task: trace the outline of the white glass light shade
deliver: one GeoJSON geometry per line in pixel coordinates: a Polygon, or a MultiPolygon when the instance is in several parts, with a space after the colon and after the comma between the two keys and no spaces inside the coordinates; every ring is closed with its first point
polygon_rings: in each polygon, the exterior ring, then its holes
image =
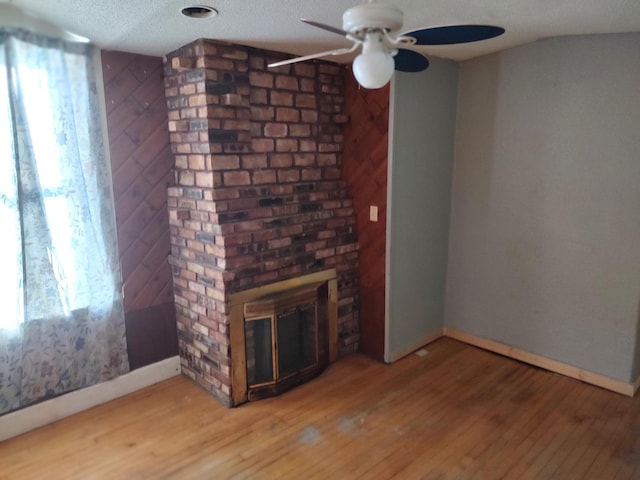
{"type": "Polygon", "coordinates": [[[356,79],[361,86],[368,89],[374,89],[381,88],[389,82],[394,72],[394,63],[393,58],[390,54],[380,51],[371,51],[362,53],[356,57],[353,63],[353,72],[356,79]]]}

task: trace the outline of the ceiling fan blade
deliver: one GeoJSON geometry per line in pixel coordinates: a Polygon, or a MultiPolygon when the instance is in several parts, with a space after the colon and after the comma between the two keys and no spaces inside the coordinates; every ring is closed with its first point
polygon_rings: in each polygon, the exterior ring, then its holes
{"type": "Polygon", "coordinates": [[[429,65],[428,59],[422,54],[412,50],[404,49],[398,49],[398,53],[393,57],[395,65],[395,70],[405,72],[419,72],[427,69],[429,65]]]}
{"type": "Polygon", "coordinates": [[[304,61],[322,57],[327,56],[342,55],[350,53],[356,50],[358,44],[354,42],[354,45],[348,48],[344,48],[331,50],[293,58],[269,64],[268,67],[276,67],[304,61]]]}
{"type": "Polygon", "coordinates": [[[416,38],[416,45],[444,45],[466,43],[484,40],[496,37],[504,33],[505,29],[500,27],[488,25],[453,25],[447,26],[427,28],[416,30],[401,35],[416,38]]]}
{"type": "Polygon", "coordinates": [[[343,36],[347,37],[350,33],[338,28],[318,22],[301,18],[301,21],[312,26],[343,36]]]}

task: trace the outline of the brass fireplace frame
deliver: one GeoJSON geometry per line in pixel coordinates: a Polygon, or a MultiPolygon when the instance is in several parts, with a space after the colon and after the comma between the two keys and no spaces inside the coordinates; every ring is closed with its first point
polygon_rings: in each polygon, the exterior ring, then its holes
{"type": "Polygon", "coordinates": [[[244,304],[254,301],[264,296],[308,285],[325,282],[327,283],[327,306],[328,338],[329,342],[328,351],[329,364],[337,360],[337,346],[338,340],[337,329],[338,307],[337,274],[335,269],[330,269],[270,284],[229,295],[230,321],[231,367],[232,395],[232,405],[236,406],[247,401],[248,385],[247,386],[244,304]]]}

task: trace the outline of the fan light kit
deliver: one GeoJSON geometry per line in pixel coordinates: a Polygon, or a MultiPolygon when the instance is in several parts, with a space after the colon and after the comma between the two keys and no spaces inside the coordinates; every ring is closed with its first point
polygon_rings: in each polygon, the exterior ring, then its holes
{"type": "Polygon", "coordinates": [[[427,28],[412,31],[401,35],[391,36],[403,26],[403,12],[397,8],[371,2],[350,8],[343,13],[343,24],[342,29],[306,19],[300,19],[305,23],[345,37],[353,42],[351,47],[336,49],[294,58],[270,64],[270,68],[327,56],[342,55],[354,52],[362,45],[362,52],[353,60],[353,74],[362,87],[370,89],[381,88],[389,82],[395,70],[410,72],[417,72],[425,70],[429,64],[428,60],[424,55],[406,47],[417,45],[446,45],[472,42],[494,38],[504,33],[504,28],[487,25],[457,25],[427,28]]]}

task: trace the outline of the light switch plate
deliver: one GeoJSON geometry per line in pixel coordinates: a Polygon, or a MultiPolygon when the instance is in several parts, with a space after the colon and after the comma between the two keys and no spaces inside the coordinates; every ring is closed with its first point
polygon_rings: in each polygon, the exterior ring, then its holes
{"type": "Polygon", "coordinates": [[[378,208],[377,206],[371,205],[370,208],[370,221],[375,222],[379,221],[378,220],[378,208]]]}

